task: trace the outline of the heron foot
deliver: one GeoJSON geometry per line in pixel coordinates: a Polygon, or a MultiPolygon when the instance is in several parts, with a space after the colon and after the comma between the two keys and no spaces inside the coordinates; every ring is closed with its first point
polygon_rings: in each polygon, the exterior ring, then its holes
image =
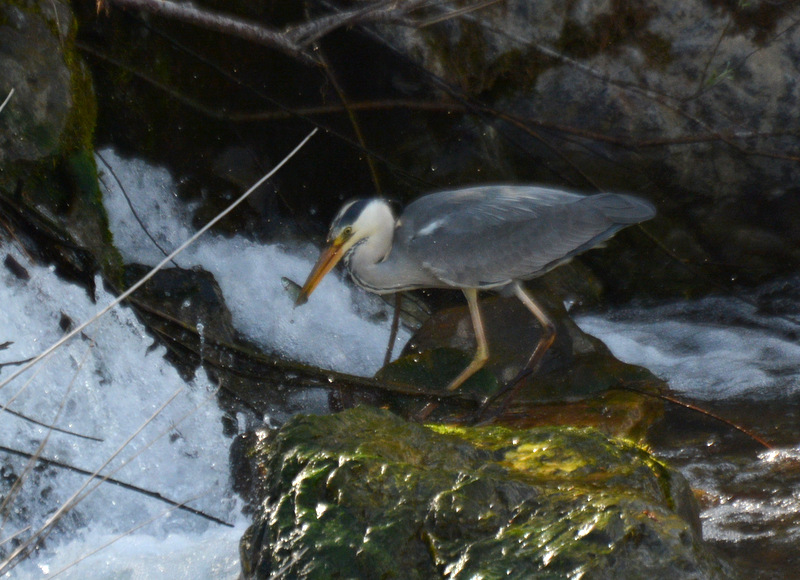
{"type": "Polygon", "coordinates": [[[488,350],[479,348],[470,364],[448,385],[447,390],[449,391],[453,391],[457,389],[466,381],[483,367],[489,357],[488,350]]]}
{"type": "Polygon", "coordinates": [[[481,425],[488,424],[498,417],[504,414],[517,392],[525,378],[532,374],[537,369],[525,367],[519,372],[515,378],[508,382],[497,392],[488,398],[483,402],[469,422],[471,425],[481,425]],[[500,400],[499,404],[496,403],[500,400]]]}

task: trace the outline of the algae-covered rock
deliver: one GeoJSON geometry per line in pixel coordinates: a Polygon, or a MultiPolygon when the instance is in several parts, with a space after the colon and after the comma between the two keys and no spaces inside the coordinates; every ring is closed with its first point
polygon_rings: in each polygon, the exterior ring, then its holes
{"type": "Polygon", "coordinates": [[[458,428],[411,424],[386,411],[358,407],[333,416],[295,416],[281,430],[260,438],[251,451],[258,486],[255,519],[239,545],[246,578],[288,577],[295,578],[724,578],[731,572],[702,543],[695,504],[685,480],[636,445],[608,439],[597,431],[564,427],[517,430],[496,427],[458,428]]]}
{"type": "Polygon", "coordinates": [[[113,247],[99,188],[93,152],[97,107],[90,74],[77,52],[75,44],[76,25],[69,2],[62,0],[28,0],[0,5],[0,100],[11,90],[15,92],[0,116],[0,211],[15,221],[17,226],[36,239],[46,260],[55,262],[67,270],[79,271],[83,279],[92,278],[98,267],[112,280],[119,272],[120,259],[113,247]],[[87,265],[85,255],[75,256],[75,246],[88,251],[93,263],[87,265]]]}

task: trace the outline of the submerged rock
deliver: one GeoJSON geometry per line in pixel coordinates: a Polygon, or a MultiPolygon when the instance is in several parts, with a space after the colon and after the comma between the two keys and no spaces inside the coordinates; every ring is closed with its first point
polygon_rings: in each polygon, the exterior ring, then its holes
{"type": "Polygon", "coordinates": [[[594,430],[562,427],[515,430],[495,427],[457,428],[408,423],[387,411],[359,408],[328,416],[295,416],[281,430],[256,438],[250,452],[256,484],[254,522],[240,543],[244,577],[340,578],[538,578],[728,578],[731,572],[702,542],[695,501],[684,479],[641,448],[619,440],[611,440],[594,430]]]}

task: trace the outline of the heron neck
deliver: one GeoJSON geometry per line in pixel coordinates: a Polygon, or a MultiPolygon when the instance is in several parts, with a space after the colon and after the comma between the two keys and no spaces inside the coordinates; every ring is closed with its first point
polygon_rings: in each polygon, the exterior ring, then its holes
{"type": "Polygon", "coordinates": [[[378,293],[386,293],[395,291],[405,286],[404,281],[398,278],[398,274],[395,262],[396,257],[392,247],[394,232],[394,227],[382,229],[355,246],[348,257],[347,264],[349,271],[355,282],[367,290],[378,293]]]}

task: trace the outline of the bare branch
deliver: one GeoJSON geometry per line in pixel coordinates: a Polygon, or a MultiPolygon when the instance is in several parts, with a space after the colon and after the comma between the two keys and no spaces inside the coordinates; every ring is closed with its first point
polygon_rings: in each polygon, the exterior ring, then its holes
{"type": "MultiPolygon", "coordinates": [[[[192,510],[185,505],[203,496],[198,495],[183,502],[173,504],[173,506],[129,529],[125,532],[114,537],[105,543],[86,554],[75,560],[63,568],[54,573],[48,577],[52,578],[59,575],[93,555],[101,551],[117,541],[131,535],[138,530],[178,509],[187,509],[192,510]]],[[[220,522],[228,526],[232,528],[232,525],[225,522],[220,522]]]]}
{"type": "Polygon", "coordinates": [[[467,6],[436,16],[424,21],[417,25],[418,28],[423,28],[429,26],[451,19],[456,18],[462,15],[488,7],[502,1],[503,0],[487,0],[476,5],[467,6]]]}
{"type": "MultiPolygon", "coordinates": [[[[145,234],[161,252],[165,257],[168,253],[151,234],[142,220],[132,203],[128,194],[119,178],[110,164],[106,160],[99,151],[94,153],[105,166],[107,170],[116,182],[133,216],[145,234]]],[[[173,260],[172,262],[175,267],[180,267],[178,263],[173,260]]],[[[111,188],[105,184],[107,189],[111,188]]],[[[103,181],[101,175],[100,180],[103,181]]]]}
{"type": "Polygon", "coordinates": [[[16,89],[12,88],[5,99],[1,105],[0,103],[0,112],[3,112],[2,111],[10,100],[16,89]]]}
{"type": "MultiPolygon", "coordinates": [[[[54,429],[50,428],[34,453],[30,455],[29,459],[22,472],[8,491],[0,504],[0,512],[3,516],[3,520],[0,529],[4,529],[8,519],[9,515],[7,507],[18,495],[28,475],[33,469],[47,444],[54,429]]],[[[66,405],[69,395],[73,388],[77,378],[84,366],[93,345],[89,344],[64,393],[53,420],[53,424],[57,423],[66,405]]]]}
{"type": "Polygon", "coordinates": [[[287,36],[295,43],[302,46],[306,46],[318,40],[338,28],[371,22],[391,22],[397,24],[412,24],[406,20],[407,14],[429,0],[409,0],[398,7],[398,2],[394,0],[380,0],[357,10],[338,12],[315,19],[287,30],[287,36]]]}
{"type": "MultiPolygon", "coordinates": [[[[324,36],[342,27],[375,22],[390,22],[396,24],[415,25],[407,18],[410,13],[430,0],[408,0],[401,2],[394,0],[378,0],[358,9],[338,12],[334,7],[331,13],[288,28],[284,32],[269,28],[260,24],[203,8],[198,8],[190,2],[176,2],[169,0],[97,0],[98,12],[107,11],[110,5],[142,11],[224,33],[276,49],[306,64],[318,65],[320,61],[306,49],[312,44],[324,36]]],[[[489,0],[493,3],[499,0],[489,0]]]]}
{"type": "Polygon", "coordinates": [[[19,418],[25,421],[48,429],[79,438],[98,442],[102,442],[105,440],[101,438],[83,434],[58,427],[52,424],[49,424],[9,408],[4,408],[3,411],[19,418]]]}
{"type": "Polygon", "coordinates": [[[131,8],[231,35],[253,42],[276,49],[306,64],[316,65],[317,61],[302,48],[293,42],[287,34],[260,25],[253,22],[231,17],[227,15],[206,9],[199,9],[190,2],[184,2],[178,3],[167,0],[106,0],[98,5],[98,9],[111,5],[123,8],[131,8]]]}

